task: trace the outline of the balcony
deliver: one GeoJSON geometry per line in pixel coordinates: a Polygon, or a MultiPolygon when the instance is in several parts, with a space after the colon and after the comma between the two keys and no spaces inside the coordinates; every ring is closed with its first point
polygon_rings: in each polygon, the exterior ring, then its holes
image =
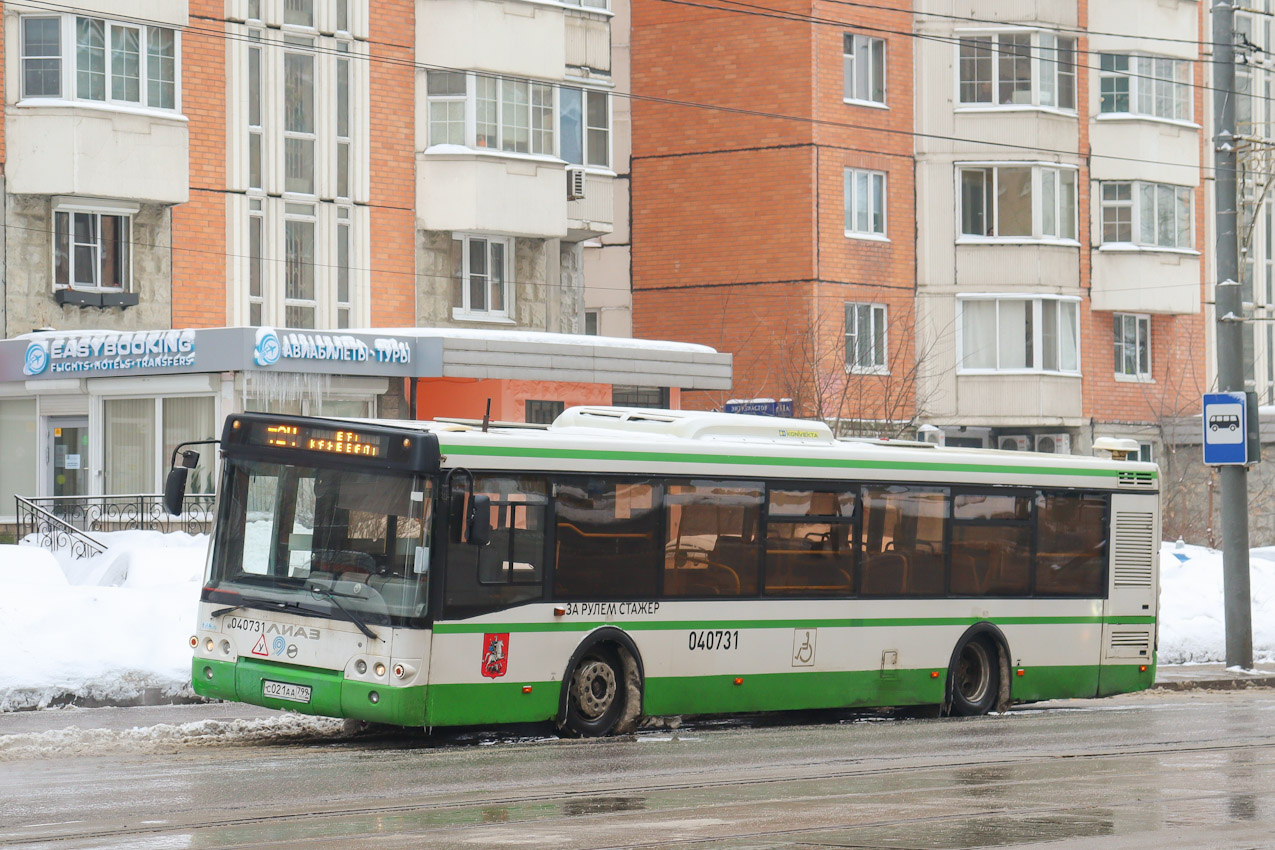
{"type": "Polygon", "coordinates": [[[1049,374],[982,374],[978,375],[956,375],[956,405],[951,414],[954,420],[966,425],[1005,427],[1053,425],[1080,425],[1083,421],[1081,377],[1049,374]]]}
{"type": "Polygon", "coordinates": [[[126,199],[147,203],[176,204],[188,201],[189,181],[188,126],[183,116],[86,105],[82,103],[42,101],[38,105],[9,107],[6,112],[7,161],[6,166],[7,190],[14,194],[83,196],[126,199]]]}
{"type": "Polygon", "coordinates": [[[487,71],[545,79],[561,79],[563,74],[566,32],[563,7],[551,4],[506,0],[502,2],[474,2],[470,0],[432,0],[420,8],[429,12],[417,15],[416,40],[416,55],[429,57],[430,65],[447,68],[480,68],[487,71]]]}
{"type": "MultiPolygon", "coordinates": [[[[455,146],[438,146],[418,156],[417,181],[417,217],[420,228],[436,231],[473,231],[539,238],[564,238],[568,237],[566,177],[564,165],[556,159],[535,156],[471,150],[455,146]]],[[[585,199],[574,203],[589,203],[587,193],[585,199]]]]}
{"type": "Polygon", "coordinates": [[[1107,246],[1092,252],[1092,274],[1091,297],[1093,310],[1167,314],[1195,314],[1201,310],[1201,274],[1199,254],[1194,252],[1145,250],[1134,247],[1120,248],[1107,246]]]}

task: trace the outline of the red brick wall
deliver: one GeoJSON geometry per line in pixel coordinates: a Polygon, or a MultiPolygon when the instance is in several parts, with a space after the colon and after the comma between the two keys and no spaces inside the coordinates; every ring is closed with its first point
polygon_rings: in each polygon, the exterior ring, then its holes
{"type": "Polygon", "coordinates": [[[190,0],[189,11],[192,27],[182,32],[181,88],[182,110],[189,120],[189,150],[190,192],[188,202],[173,207],[172,216],[172,326],[177,327],[213,327],[226,325],[227,249],[225,204],[226,168],[226,48],[223,4],[212,0],[190,0]]]}
{"type": "MultiPolygon", "coordinates": [[[[844,380],[844,302],[888,303],[892,316],[911,313],[915,261],[911,137],[882,135],[882,126],[911,129],[911,38],[892,38],[887,49],[890,110],[846,105],[842,89],[842,28],[812,23],[808,18],[871,22],[907,31],[912,27],[908,13],[855,9],[853,15],[834,3],[772,3],[767,6],[807,18],[800,21],[634,0],[632,33],[634,110],[632,215],[634,336],[701,342],[734,354],[734,385],[728,393],[684,393],[686,407],[717,406],[728,397],[791,396],[807,414],[815,412],[815,397],[828,398],[828,381],[844,380]],[[848,239],[844,232],[843,168],[850,167],[887,171],[890,243],[848,239]],[[707,110],[642,100],[643,95],[727,108],[707,110]]],[[[896,352],[903,363],[911,358],[911,339],[896,352]]],[[[866,392],[881,394],[867,378],[866,392]]]]}
{"type": "Polygon", "coordinates": [[[371,16],[370,48],[371,208],[371,325],[385,327],[412,325],[415,320],[415,269],[414,68],[415,4],[410,0],[378,0],[371,16]]]}

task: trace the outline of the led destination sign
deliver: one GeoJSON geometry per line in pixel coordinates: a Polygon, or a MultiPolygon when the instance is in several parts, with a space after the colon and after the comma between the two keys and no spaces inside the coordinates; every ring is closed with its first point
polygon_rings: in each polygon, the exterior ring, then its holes
{"type": "Polygon", "coordinates": [[[363,434],[349,430],[320,428],[291,424],[274,424],[264,423],[255,442],[273,447],[305,450],[334,454],[376,458],[383,456],[388,448],[389,436],[363,434]]]}

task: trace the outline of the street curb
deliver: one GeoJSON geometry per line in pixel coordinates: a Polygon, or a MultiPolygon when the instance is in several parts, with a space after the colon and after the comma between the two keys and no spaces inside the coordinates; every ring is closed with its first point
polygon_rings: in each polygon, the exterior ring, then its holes
{"type": "Polygon", "coordinates": [[[1153,689],[1178,691],[1197,690],[1238,690],[1262,688],[1275,688],[1275,676],[1261,676],[1208,679],[1190,679],[1159,681],[1154,683],[1153,689]]]}

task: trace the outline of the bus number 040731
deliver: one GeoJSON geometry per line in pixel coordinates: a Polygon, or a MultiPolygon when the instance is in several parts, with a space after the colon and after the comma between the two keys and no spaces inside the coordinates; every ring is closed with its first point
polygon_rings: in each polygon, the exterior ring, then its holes
{"type": "Polygon", "coordinates": [[[688,633],[688,650],[732,650],[737,648],[739,643],[739,632],[727,630],[708,630],[704,631],[692,631],[688,633]]]}

